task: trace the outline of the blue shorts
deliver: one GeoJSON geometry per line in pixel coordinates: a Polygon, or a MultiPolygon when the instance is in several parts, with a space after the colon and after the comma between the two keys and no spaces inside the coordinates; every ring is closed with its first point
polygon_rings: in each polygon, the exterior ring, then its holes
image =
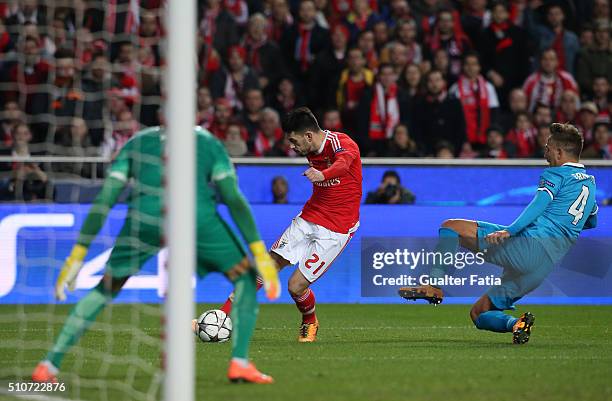
{"type": "Polygon", "coordinates": [[[552,270],[555,264],[540,241],[536,238],[521,236],[511,237],[499,245],[489,245],[484,238],[490,233],[508,228],[501,225],[478,221],[478,234],[479,249],[485,254],[484,258],[487,262],[503,267],[503,273],[501,279],[501,285],[491,287],[486,293],[495,307],[500,310],[514,309],[514,303],[539,286],[552,270]]]}

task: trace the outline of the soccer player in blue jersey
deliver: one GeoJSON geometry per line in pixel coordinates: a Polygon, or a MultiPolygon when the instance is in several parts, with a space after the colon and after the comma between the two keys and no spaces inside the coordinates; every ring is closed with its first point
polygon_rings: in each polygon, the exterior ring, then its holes
{"type": "MultiPolygon", "coordinates": [[[[531,202],[511,225],[507,226],[480,221],[453,219],[444,221],[439,231],[439,241],[436,250],[442,252],[454,252],[460,244],[473,251],[484,251],[484,260],[504,268],[500,285],[491,287],[472,307],[470,316],[477,328],[497,332],[513,332],[513,343],[522,344],[528,342],[535,317],[529,311],[516,318],[503,312],[514,308],[514,303],[539,286],[571,247],[583,229],[595,228],[597,221],[597,206],[595,200],[595,178],[588,174],[579,160],[583,145],[583,138],[576,128],[569,124],[553,123],[545,151],[545,157],[550,166],[541,175],[536,195],[531,202]]],[[[399,295],[407,299],[425,299],[432,303],[440,303],[443,297],[442,289],[429,285],[400,288],[399,295]]],[[[431,276],[440,277],[445,274],[446,266],[439,265],[432,268],[431,276]]]]}

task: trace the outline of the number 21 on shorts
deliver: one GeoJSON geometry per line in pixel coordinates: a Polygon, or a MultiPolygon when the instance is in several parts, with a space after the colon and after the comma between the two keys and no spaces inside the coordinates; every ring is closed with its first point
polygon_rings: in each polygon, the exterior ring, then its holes
{"type": "Polygon", "coordinates": [[[320,257],[315,253],[313,253],[311,258],[306,260],[305,265],[306,269],[310,269],[314,266],[312,265],[320,262],[313,272],[311,274],[316,275],[320,270],[320,269],[324,267],[326,263],[325,261],[320,261],[320,257]]]}

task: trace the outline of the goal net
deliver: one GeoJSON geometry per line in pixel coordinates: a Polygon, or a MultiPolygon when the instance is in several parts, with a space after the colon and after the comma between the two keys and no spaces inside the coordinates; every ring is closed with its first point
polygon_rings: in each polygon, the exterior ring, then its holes
{"type": "MultiPolygon", "coordinates": [[[[110,161],[139,129],[160,124],[163,76],[167,62],[166,6],[164,1],[112,0],[92,1],[12,2],[0,3],[0,33],[7,32],[8,46],[3,50],[0,80],[0,103],[2,107],[2,135],[0,147],[0,354],[0,399],[26,398],[40,394],[42,387],[28,386],[33,370],[55,345],[78,300],[83,299],[102,279],[106,263],[126,217],[129,188],[109,213],[105,225],[90,246],[73,292],[68,292],[65,303],[54,300],[54,286],[61,268],[76,241],[91,204],[100,190],[110,161]]],[[[116,400],[147,400],[163,398],[164,358],[164,321],[169,322],[163,307],[166,291],[166,251],[164,250],[147,261],[138,274],[129,279],[118,296],[107,305],[80,339],[65,352],[57,378],[62,385],[44,389],[47,399],[116,400]]],[[[134,235],[134,245],[138,247],[141,239],[134,235]]]]}

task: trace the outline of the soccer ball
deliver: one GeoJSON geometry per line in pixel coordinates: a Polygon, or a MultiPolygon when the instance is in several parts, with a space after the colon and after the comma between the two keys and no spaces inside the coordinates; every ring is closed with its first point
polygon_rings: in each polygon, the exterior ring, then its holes
{"type": "Polygon", "coordinates": [[[230,339],[232,331],[232,322],[229,316],[224,312],[220,310],[209,310],[200,315],[200,316],[197,320],[197,325],[195,329],[195,334],[204,342],[224,342],[230,339]]]}

